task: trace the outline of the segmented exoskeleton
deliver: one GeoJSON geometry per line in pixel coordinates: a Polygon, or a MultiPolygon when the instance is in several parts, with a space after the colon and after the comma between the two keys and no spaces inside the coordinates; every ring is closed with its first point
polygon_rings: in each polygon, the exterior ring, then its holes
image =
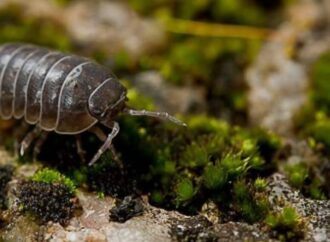
{"type": "Polygon", "coordinates": [[[122,112],[138,116],[151,116],[169,120],[180,125],[186,124],[163,112],[138,111],[126,107],[126,90],[109,70],[89,59],[28,44],[18,43],[10,43],[0,46],[0,116],[4,119],[14,118],[19,119],[24,118],[28,124],[36,125],[35,129],[24,138],[21,144],[20,150],[21,156],[31,143],[41,132],[52,131],[61,134],[74,135],[88,130],[93,132],[95,125],[100,123],[112,129],[109,135],[104,137],[104,143],[90,162],[92,165],[111,145],[112,141],[119,131],[119,125],[114,120],[118,113],[122,112]]]}

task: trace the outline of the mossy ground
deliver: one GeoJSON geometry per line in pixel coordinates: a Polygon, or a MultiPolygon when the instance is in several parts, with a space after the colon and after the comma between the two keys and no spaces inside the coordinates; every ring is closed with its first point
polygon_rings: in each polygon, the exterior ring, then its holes
{"type": "MultiPolygon", "coordinates": [[[[153,205],[168,209],[178,210],[187,214],[198,214],[203,204],[212,200],[221,212],[220,221],[244,221],[250,223],[260,222],[265,224],[278,235],[287,238],[302,237],[297,217],[287,222],[287,218],[292,212],[284,210],[282,214],[275,214],[269,206],[265,189],[267,185],[266,178],[278,169],[277,155],[282,148],[280,138],[268,131],[252,129],[247,124],[246,86],[244,82],[244,69],[251,63],[261,44],[261,40],[257,38],[248,39],[226,36],[210,37],[171,33],[169,44],[158,52],[141,58],[133,64],[129,53],[119,49],[113,58],[114,70],[118,76],[137,73],[143,70],[156,70],[168,81],[175,85],[185,85],[204,86],[206,93],[207,109],[204,116],[195,114],[180,117],[188,124],[188,128],[179,127],[152,119],[123,116],[117,117],[122,131],[115,140],[114,145],[124,165],[123,170],[119,168],[109,152],[104,155],[97,164],[91,167],[81,161],[76,151],[76,143],[74,137],[51,134],[42,148],[42,152],[38,157],[45,167],[50,167],[58,171],[43,170],[28,181],[22,183],[18,195],[24,210],[33,213],[43,222],[51,220],[65,224],[72,215],[74,207],[73,201],[75,186],[97,192],[101,197],[110,195],[122,200],[125,196],[145,194],[153,205]],[[64,208],[58,215],[53,212],[59,207],[64,208]],[[63,174],[70,178],[73,183],[62,176],[63,174]]],[[[237,1],[141,1],[129,0],[128,2],[141,14],[152,16],[160,22],[173,21],[177,18],[196,21],[218,22],[266,27],[274,25],[274,16],[291,1],[249,1],[249,7],[243,0],[237,1]],[[249,14],[240,14],[245,10],[249,14]]],[[[308,139],[312,149],[324,160],[330,153],[330,111],[329,95],[330,85],[328,81],[329,71],[329,55],[325,55],[315,66],[312,78],[314,82],[311,98],[306,110],[297,121],[297,132],[304,139],[308,139]]],[[[24,9],[17,5],[10,5],[0,11],[0,21],[3,27],[0,31],[0,42],[23,41],[44,45],[62,50],[78,51],[62,25],[53,20],[36,18],[25,18],[24,9]]],[[[326,187],[329,176],[329,170],[321,170],[303,160],[299,164],[289,165],[284,169],[292,186],[301,190],[304,195],[316,199],[330,198],[330,189],[326,187]]],[[[86,150],[85,160],[89,161],[101,143],[94,135],[87,133],[82,134],[83,146],[86,150]]],[[[130,87],[129,97],[131,106],[138,108],[155,109],[152,102],[130,87]]],[[[102,61],[104,54],[101,47],[92,57],[102,61]]],[[[72,1],[56,1],[64,6],[72,1]]],[[[13,137],[7,134],[9,142],[13,143],[13,137]]],[[[21,160],[27,162],[32,161],[30,157],[21,160]]],[[[177,231],[176,236],[180,236],[181,231],[177,231]]]]}

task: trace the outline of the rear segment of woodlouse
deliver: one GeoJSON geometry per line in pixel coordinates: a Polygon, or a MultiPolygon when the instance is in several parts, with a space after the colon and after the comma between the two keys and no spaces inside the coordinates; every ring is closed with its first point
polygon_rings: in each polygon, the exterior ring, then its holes
{"type": "Polygon", "coordinates": [[[131,110],[126,105],[126,90],[108,69],[92,61],[85,58],[27,44],[13,43],[0,46],[0,115],[3,119],[16,118],[24,118],[27,123],[36,125],[36,129],[23,140],[21,147],[21,154],[41,131],[54,131],[61,134],[78,134],[87,130],[94,132],[105,141],[103,145],[93,159],[91,163],[95,162],[105,150],[111,148],[111,142],[119,131],[119,125],[113,120],[119,112],[123,112],[133,115],[140,115],[151,116],[166,119],[181,125],[185,124],[166,113],[131,110]],[[99,122],[113,130],[107,137],[95,131],[94,125],[99,122]]]}

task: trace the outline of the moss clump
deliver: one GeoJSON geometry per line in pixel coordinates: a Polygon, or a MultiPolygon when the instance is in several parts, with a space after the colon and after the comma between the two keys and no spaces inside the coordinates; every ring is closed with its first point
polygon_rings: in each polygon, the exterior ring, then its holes
{"type": "Polygon", "coordinates": [[[23,212],[26,212],[37,218],[40,223],[45,223],[49,221],[62,223],[60,224],[65,225],[73,215],[75,210],[77,206],[75,202],[74,194],[66,185],[62,184],[52,184],[43,182],[29,181],[25,181],[20,184],[18,188],[17,195],[21,207],[23,212]]]}
{"type": "Polygon", "coordinates": [[[308,176],[308,170],[307,166],[303,163],[298,163],[300,164],[290,165],[286,165],[285,169],[288,175],[288,179],[290,184],[294,187],[300,189],[302,188],[308,176]]]}
{"type": "Polygon", "coordinates": [[[296,118],[296,128],[301,137],[305,138],[309,141],[310,147],[319,158],[318,162],[312,166],[306,162],[301,162],[302,164],[287,168],[286,172],[292,185],[301,190],[304,195],[309,196],[315,199],[323,199],[330,196],[329,190],[326,185],[327,177],[327,169],[321,169],[324,165],[321,163],[330,155],[330,100],[329,96],[330,86],[329,78],[330,52],[327,52],[320,57],[314,64],[312,68],[311,77],[312,83],[310,93],[311,93],[309,101],[296,118]]]}
{"type": "Polygon", "coordinates": [[[76,188],[74,182],[70,179],[66,177],[60,173],[58,171],[47,168],[45,168],[43,169],[38,171],[31,177],[32,181],[45,183],[52,184],[61,184],[67,187],[70,192],[73,193],[74,193],[76,188]]]}
{"type": "MultiPolygon", "coordinates": [[[[224,215],[235,214],[234,218],[251,222],[262,219],[268,209],[265,200],[265,193],[254,185],[255,177],[261,177],[268,174],[274,165],[272,160],[275,153],[280,146],[279,140],[273,135],[265,132],[248,130],[237,127],[231,127],[225,122],[203,116],[186,117],[185,121],[189,124],[187,129],[150,119],[135,119],[123,116],[120,121],[122,131],[115,141],[115,146],[118,151],[122,151],[121,155],[125,169],[124,180],[126,184],[135,181],[137,190],[150,194],[150,200],[152,204],[171,209],[177,209],[188,214],[197,214],[201,207],[206,201],[211,200],[218,205],[224,215]],[[247,188],[240,204],[234,199],[236,195],[234,184],[240,180],[247,188]],[[243,204],[251,208],[244,211],[240,209],[243,204]]],[[[115,170],[109,158],[109,163],[104,163],[107,172],[101,171],[95,174],[93,179],[99,179],[104,184],[107,179],[113,176],[115,170]]],[[[111,187],[119,179],[112,179],[106,187],[111,187]]],[[[106,193],[100,186],[93,186],[99,191],[106,193]]],[[[123,193],[123,186],[118,187],[123,193]]]]}
{"type": "Polygon", "coordinates": [[[0,210],[8,208],[7,207],[7,185],[9,181],[10,181],[13,174],[13,167],[11,166],[5,165],[7,166],[0,166],[0,210]]]}
{"type": "Polygon", "coordinates": [[[217,162],[218,163],[214,165],[212,164],[205,167],[202,177],[203,177],[203,183],[206,188],[211,190],[215,190],[220,188],[224,186],[227,181],[228,177],[228,174],[226,170],[221,165],[221,163],[217,162]]]}
{"type": "Polygon", "coordinates": [[[318,174],[317,174],[313,168],[308,166],[305,162],[301,162],[293,165],[286,165],[285,168],[286,175],[288,176],[288,180],[290,184],[291,185],[296,188],[300,190],[305,196],[310,197],[314,199],[325,199],[326,197],[324,192],[326,186],[325,181],[322,181],[318,174]]]}
{"type": "Polygon", "coordinates": [[[196,193],[196,189],[193,184],[192,180],[187,178],[183,178],[182,180],[178,182],[175,189],[177,202],[178,204],[182,204],[192,199],[196,193]]]}
{"type": "Polygon", "coordinates": [[[304,222],[294,208],[290,207],[284,207],[282,211],[280,212],[274,213],[270,213],[265,220],[265,222],[269,227],[272,231],[271,233],[273,236],[281,241],[297,241],[303,238],[304,238],[304,222]]]}
{"type": "Polygon", "coordinates": [[[243,180],[239,180],[234,183],[233,190],[235,211],[242,215],[245,221],[252,223],[258,221],[260,221],[265,218],[270,209],[270,206],[266,194],[256,190],[256,189],[253,185],[248,183],[243,180]]]}
{"type": "Polygon", "coordinates": [[[265,179],[261,178],[257,178],[254,182],[254,186],[257,191],[264,191],[266,188],[268,184],[268,183],[265,179]]]}

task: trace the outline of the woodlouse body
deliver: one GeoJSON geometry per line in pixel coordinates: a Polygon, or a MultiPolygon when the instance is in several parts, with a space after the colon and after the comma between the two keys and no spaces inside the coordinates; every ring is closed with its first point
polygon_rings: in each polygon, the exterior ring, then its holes
{"type": "MultiPolygon", "coordinates": [[[[74,55],[67,54],[28,44],[16,43],[11,43],[0,46],[0,115],[3,119],[18,118],[24,118],[27,123],[35,125],[44,131],[54,131],[61,134],[78,134],[91,128],[99,122],[113,129],[98,153],[91,162],[95,162],[106,149],[110,148],[112,140],[119,130],[119,126],[113,120],[119,112],[125,112],[131,115],[141,115],[152,116],[170,120],[178,124],[184,124],[166,113],[131,110],[126,107],[126,90],[108,69],[88,59],[74,55]]],[[[27,140],[25,146],[29,146],[30,140],[27,140]]]]}
{"type": "Polygon", "coordinates": [[[34,46],[21,44],[10,44],[2,46],[0,53],[0,114],[3,119],[8,119],[13,117],[18,118],[24,117],[29,124],[38,124],[42,129],[59,133],[73,134],[80,133],[94,125],[98,121],[97,117],[91,116],[97,111],[93,109],[93,94],[98,90],[102,91],[99,87],[104,87],[111,91],[110,98],[104,91],[102,94],[102,99],[107,99],[108,103],[115,102],[126,92],[125,88],[118,82],[112,73],[102,66],[84,58],[72,55],[68,55],[58,52],[34,46]]]}

